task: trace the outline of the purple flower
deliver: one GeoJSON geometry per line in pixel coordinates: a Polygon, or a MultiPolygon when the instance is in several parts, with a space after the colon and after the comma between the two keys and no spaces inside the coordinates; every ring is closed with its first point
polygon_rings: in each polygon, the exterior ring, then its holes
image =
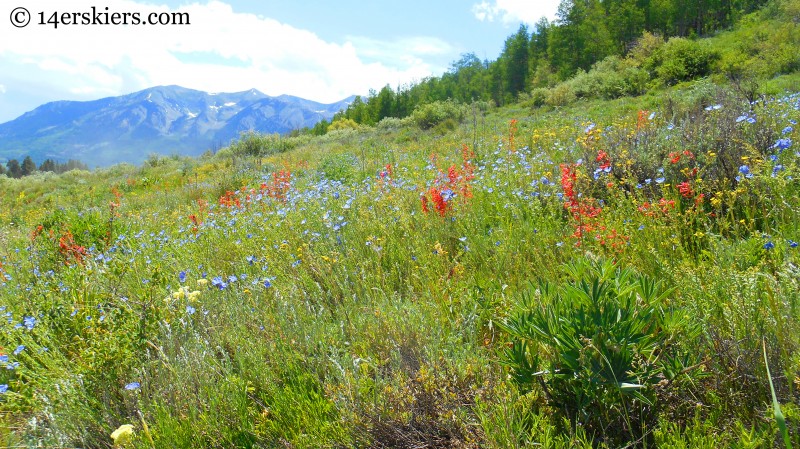
{"type": "Polygon", "coordinates": [[[132,382],[125,385],[124,389],[127,390],[136,390],[140,388],[140,383],[138,382],[132,382]]]}
{"type": "Polygon", "coordinates": [[[179,281],[181,284],[185,283],[186,277],[186,272],[184,271],[180,271],[178,275],[179,279],[179,281]]]}
{"type": "Polygon", "coordinates": [[[798,242],[794,241],[790,239],[788,241],[790,247],[792,248],[796,248],[798,246],[798,242]]]}

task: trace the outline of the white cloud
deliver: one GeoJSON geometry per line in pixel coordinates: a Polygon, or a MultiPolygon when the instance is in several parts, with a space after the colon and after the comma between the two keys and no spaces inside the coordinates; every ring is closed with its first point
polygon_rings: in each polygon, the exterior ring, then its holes
{"type": "Polygon", "coordinates": [[[473,14],[478,20],[491,22],[498,20],[506,24],[522,22],[529,24],[534,24],[544,17],[551,21],[555,19],[560,0],[541,0],[537,1],[523,0],[485,0],[480,3],[473,4],[472,9],[473,14]]]}
{"type": "MultiPolygon", "coordinates": [[[[298,29],[269,18],[234,11],[230,5],[219,1],[189,4],[173,9],[166,6],[148,5],[130,0],[111,0],[104,3],[109,12],[140,12],[143,18],[150,12],[186,12],[190,14],[191,26],[60,26],[56,29],[32,23],[24,29],[3,29],[3,33],[16,34],[15,39],[0,39],[0,72],[14,73],[17,81],[36,79],[45,90],[69,93],[87,98],[121,94],[153,86],[174,84],[212,92],[232,92],[255,88],[270,95],[291,94],[318,101],[333,102],[352,94],[364,94],[370,88],[379,88],[387,83],[406,82],[445,70],[425,62],[425,57],[453,51],[449,44],[434,38],[410,38],[390,43],[362,38],[351,38],[342,43],[326,42],[310,31],[298,29]]],[[[36,11],[64,11],[64,2],[49,0],[36,3],[36,11]]],[[[71,0],[69,11],[90,11],[96,0],[71,0]]],[[[35,23],[39,16],[31,9],[35,23]]]]}

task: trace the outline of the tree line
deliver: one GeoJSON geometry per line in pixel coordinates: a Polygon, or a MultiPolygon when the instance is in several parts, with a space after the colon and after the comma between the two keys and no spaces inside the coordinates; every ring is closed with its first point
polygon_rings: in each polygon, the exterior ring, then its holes
{"type": "Polygon", "coordinates": [[[26,156],[21,163],[16,159],[9,159],[5,165],[0,164],[0,175],[5,175],[12,178],[19,178],[33,174],[36,172],[51,172],[59,174],[75,169],[88,170],[89,168],[86,164],[76,160],[69,160],[64,163],[57,162],[51,159],[47,159],[37,166],[30,156],[26,156]]]}
{"type": "MultiPolygon", "coordinates": [[[[698,37],[729,27],[744,15],[756,11],[769,0],[561,0],[556,21],[551,22],[544,18],[530,28],[524,24],[505,41],[503,50],[495,61],[482,60],[473,53],[464,54],[441,76],[427,78],[415,84],[403,85],[394,89],[387,85],[379,91],[373,91],[365,98],[358,97],[347,109],[338,113],[332,120],[350,119],[359,124],[373,125],[385,117],[408,117],[418,105],[451,99],[458,102],[488,101],[500,105],[515,101],[519,94],[540,87],[550,87],[573,76],[580,70],[588,71],[596,63],[611,55],[625,56],[645,32],[656,34],[663,39],[674,37],[698,37]]],[[[322,121],[309,131],[313,134],[325,134],[331,122],[322,121]]]]}

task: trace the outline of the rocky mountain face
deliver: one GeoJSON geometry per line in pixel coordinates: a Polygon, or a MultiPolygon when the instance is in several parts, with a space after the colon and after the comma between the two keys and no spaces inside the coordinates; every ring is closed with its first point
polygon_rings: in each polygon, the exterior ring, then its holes
{"type": "Polygon", "coordinates": [[[253,89],[236,93],[210,93],[173,86],[160,86],[125,95],[84,102],[62,101],[47,103],[13,120],[0,125],[0,161],[29,155],[37,162],[47,159],[62,160],[75,159],[83,161],[92,166],[105,166],[121,162],[140,163],[152,153],[163,154],[198,155],[210,149],[216,149],[226,146],[243,132],[285,133],[299,128],[310,127],[324,119],[331,119],[336,112],[347,107],[353,97],[331,104],[323,104],[287,95],[272,97],[253,89]]]}

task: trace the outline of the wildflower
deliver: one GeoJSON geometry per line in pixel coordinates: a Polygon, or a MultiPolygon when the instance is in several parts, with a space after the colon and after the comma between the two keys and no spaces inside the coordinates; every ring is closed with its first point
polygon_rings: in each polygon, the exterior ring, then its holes
{"type": "Polygon", "coordinates": [[[132,440],[133,434],[133,426],[129,424],[124,424],[119,427],[110,435],[113,440],[114,446],[122,446],[128,443],[132,440]]]}
{"type": "Polygon", "coordinates": [[[196,311],[196,310],[193,306],[189,305],[187,305],[186,308],[186,312],[190,315],[194,314],[196,311]]]}
{"type": "Polygon", "coordinates": [[[133,382],[126,384],[124,388],[126,390],[138,390],[140,387],[140,383],[138,382],[133,382]]]}
{"type": "Polygon", "coordinates": [[[187,299],[192,302],[197,300],[199,297],[201,293],[200,291],[193,291],[187,294],[187,299]]]}
{"type": "Polygon", "coordinates": [[[657,183],[660,184],[665,182],[665,177],[662,176],[655,179],[656,184],[657,183]]]}
{"type": "Polygon", "coordinates": [[[179,281],[181,284],[185,283],[186,277],[186,272],[184,271],[180,271],[178,275],[179,279],[179,281]]]}
{"type": "Polygon", "coordinates": [[[266,288],[270,288],[272,285],[269,279],[265,279],[263,282],[264,287],[266,288]]]}
{"type": "Polygon", "coordinates": [[[769,250],[773,249],[775,246],[773,242],[772,241],[768,241],[763,245],[764,249],[769,250]]]}
{"type": "Polygon", "coordinates": [[[34,317],[29,317],[27,316],[23,318],[23,325],[27,328],[25,329],[31,330],[34,328],[36,321],[34,317]]]}
{"type": "Polygon", "coordinates": [[[443,196],[441,191],[435,188],[431,188],[430,191],[431,198],[435,208],[441,217],[445,216],[448,206],[446,201],[443,196]]]}
{"type": "MultiPolygon", "coordinates": [[[[752,174],[748,165],[741,165],[739,168],[739,172],[749,179],[753,177],[753,174],[752,174]]],[[[739,182],[740,178],[738,175],[736,178],[737,182],[738,180],[739,182]]]]}
{"type": "Polygon", "coordinates": [[[796,248],[798,246],[798,242],[794,241],[790,239],[789,238],[788,243],[791,248],[796,248]]]}
{"type": "Polygon", "coordinates": [[[5,394],[8,390],[9,386],[6,384],[0,384],[0,394],[5,394]]]}
{"type": "Polygon", "coordinates": [[[793,127],[791,126],[787,126],[782,130],[782,134],[788,134],[792,132],[793,131],[793,127]]]}
{"type": "Polygon", "coordinates": [[[679,184],[678,183],[678,187],[679,191],[684,198],[689,198],[693,196],[693,192],[691,187],[689,183],[687,182],[683,182],[679,184]]]}
{"type": "Polygon", "coordinates": [[[789,138],[781,138],[776,141],[772,148],[776,148],[780,151],[782,151],[789,148],[792,144],[792,140],[789,138]]]}
{"type": "Polygon", "coordinates": [[[224,290],[228,285],[227,283],[223,281],[221,276],[218,276],[213,278],[211,282],[214,287],[216,287],[220,290],[224,290]]]}
{"type": "Polygon", "coordinates": [[[21,353],[21,352],[25,350],[26,346],[22,345],[19,345],[12,353],[13,355],[17,355],[21,353]]]}
{"type": "Polygon", "coordinates": [[[445,202],[449,202],[451,200],[456,196],[454,192],[450,189],[445,189],[441,191],[442,197],[442,198],[445,202]]]}
{"type": "Polygon", "coordinates": [[[203,278],[197,280],[197,285],[200,287],[205,287],[207,286],[209,281],[207,279],[203,278]]]}

